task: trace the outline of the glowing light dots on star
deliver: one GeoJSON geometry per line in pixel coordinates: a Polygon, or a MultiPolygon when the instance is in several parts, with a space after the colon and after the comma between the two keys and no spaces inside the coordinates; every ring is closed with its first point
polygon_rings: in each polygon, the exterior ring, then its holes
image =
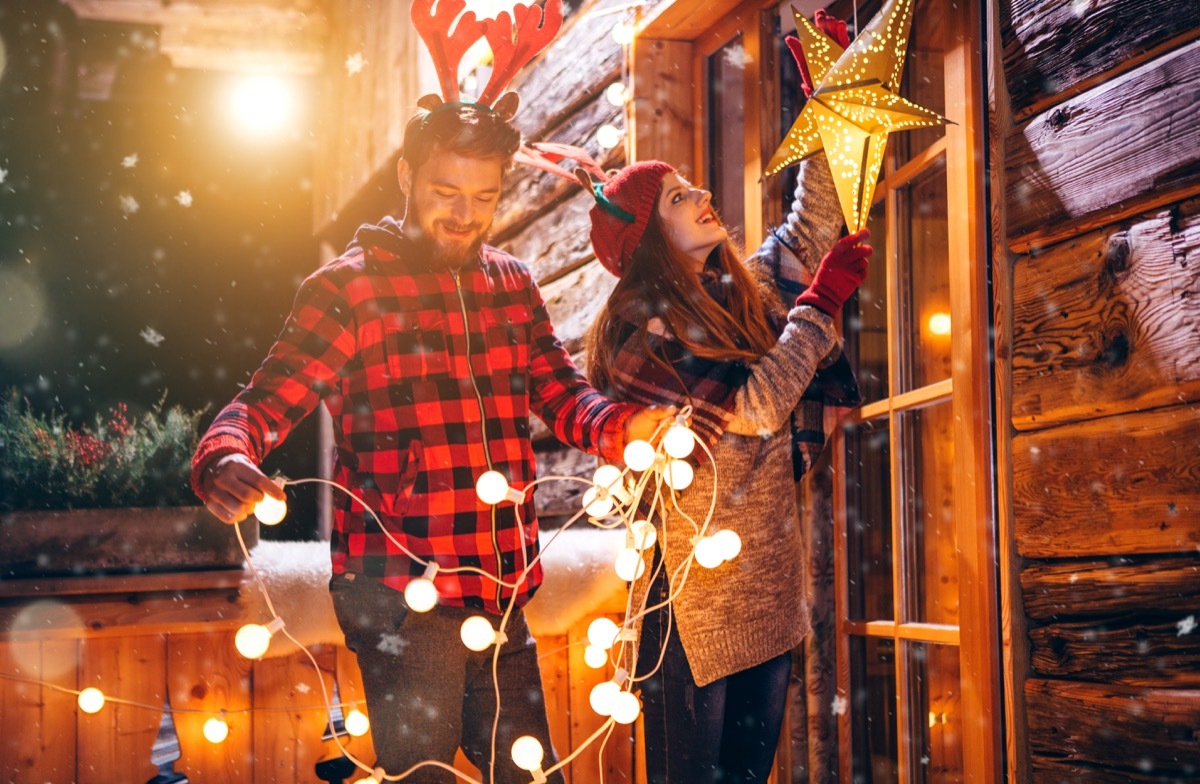
{"type": "Polygon", "coordinates": [[[423,575],[409,581],[404,590],[405,601],[409,608],[416,612],[424,613],[436,606],[438,599],[438,593],[433,581],[438,569],[437,564],[432,563],[427,566],[423,575]]]}
{"type": "Polygon", "coordinates": [[[460,636],[462,641],[467,648],[476,652],[482,652],[495,643],[498,638],[496,631],[489,621],[481,616],[471,616],[464,621],[460,629],[460,636]]]}
{"type": "Polygon", "coordinates": [[[100,711],[103,707],[106,701],[105,695],[100,689],[93,687],[89,687],[82,690],[77,697],[77,703],[79,708],[85,713],[90,714],[94,714],[100,711]]]}

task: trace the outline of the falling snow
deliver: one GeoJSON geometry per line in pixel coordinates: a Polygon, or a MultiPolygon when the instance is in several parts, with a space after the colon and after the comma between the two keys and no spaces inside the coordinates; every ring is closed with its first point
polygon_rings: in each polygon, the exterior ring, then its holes
{"type": "Polygon", "coordinates": [[[152,327],[146,326],[139,334],[146,343],[157,348],[166,338],[152,327]]]}
{"type": "Polygon", "coordinates": [[[8,174],[8,170],[0,167],[0,184],[3,184],[6,180],[8,174]]]}
{"type": "Polygon", "coordinates": [[[294,687],[296,691],[302,694],[306,694],[311,693],[312,689],[307,683],[303,682],[297,682],[294,687]]]}
{"type": "Polygon", "coordinates": [[[358,52],[346,58],[345,65],[348,75],[356,75],[362,71],[366,63],[361,52],[358,52]]]}
{"type": "Polygon", "coordinates": [[[134,153],[124,157],[121,164],[123,168],[129,169],[135,167],[138,162],[138,153],[134,153]]]}
{"type": "Polygon", "coordinates": [[[1176,624],[1178,629],[1177,636],[1184,636],[1189,634],[1196,628],[1197,624],[1194,615],[1189,615],[1176,624]]]}
{"type": "Polygon", "coordinates": [[[133,196],[127,195],[123,195],[119,197],[121,210],[127,215],[136,213],[139,209],[139,205],[137,201],[133,196]]]}
{"type": "Polygon", "coordinates": [[[836,695],[832,702],[831,707],[833,714],[839,716],[844,715],[848,708],[848,700],[840,695],[836,695]]]}
{"type": "Polygon", "coordinates": [[[182,190],[174,197],[176,202],[180,205],[186,208],[192,206],[193,198],[189,190],[182,190]]]}
{"type": "Polygon", "coordinates": [[[404,646],[404,642],[399,634],[380,634],[380,641],[376,647],[379,651],[388,655],[396,656],[402,653],[404,646]]]}

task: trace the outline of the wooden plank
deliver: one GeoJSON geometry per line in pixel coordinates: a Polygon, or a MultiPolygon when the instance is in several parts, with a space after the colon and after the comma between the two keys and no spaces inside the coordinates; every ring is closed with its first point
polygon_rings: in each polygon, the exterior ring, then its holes
{"type": "MultiPolygon", "coordinates": [[[[370,712],[367,705],[360,671],[355,654],[348,649],[339,646],[336,655],[336,674],[340,698],[345,707],[342,712],[348,713],[352,706],[357,708],[370,718],[370,712]]],[[[369,731],[361,737],[345,736],[340,739],[342,743],[351,754],[369,765],[374,761],[373,734],[369,731]]]]}
{"type": "Polygon", "coordinates": [[[1120,558],[1112,559],[1029,564],[1021,573],[1022,600],[1025,611],[1031,620],[1045,622],[1056,619],[1097,618],[1144,611],[1148,608],[1162,610],[1197,606],[1200,602],[1200,555],[1194,553],[1164,558],[1120,558]]]}
{"type": "Polygon", "coordinates": [[[1158,689],[1031,679],[1026,685],[1031,749],[1036,767],[1038,758],[1095,765],[1117,771],[1152,773],[1161,776],[1191,774],[1200,767],[1200,735],[1195,731],[1200,724],[1200,690],[1158,689]]]}
{"type": "Polygon", "coordinates": [[[1032,666],[1039,677],[1059,679],[1074,679],[1139,686],[1200,687],[1200,633],[1193,632],[1200,614],[1200,600],[1192,604],[1173,606],[1170,612],[1149,615],[1144,611],[1119,618],[1106,618],[1095,621],[1058,623],[1030,630],[1032,666]]]}
{"type": "Polygon", "coordinates": [[[209,570],[138,574],[111,574],[74,577],[7,579],[0,583],[0,598],[81,594],[127,594],[170,591],[176,592],[200,589],[239,589],[243,576],[243,569],[239,569],[209,570]]]}
{"type": "Polygon", "coordinates": [[[174,768],[191,780],[214,784],[236,784],[249,780],[253,776],[251,715],[250,662],[237,653],[233,643],[234,631],[170,635],[167,646],[167,683],[181,755],[174,768]],[[228,737],[220,744],[211,743],[203,737],[203,725],[210,718],[223,716],[229,727],[228,737]]]}
{"type": "Polygon", "coordinates": [[[1187,263],[1200,254],[1200,200],[1192,200],[1152,215],[1094,232],[1050,249],[1047,253],[1021,257],[1015,265],[1012,358],[1014,427],[1024,429],[1200,399],[1200,296],[1200,265],[1187,263]]]}
{"type": "Polygon", "coordinates": [[[1122,770],[1107,769],[1081,764],[1077,764],[1043,757],[1039,757],[1034,760],[1032,782],[1036,784],[1164,784],[1164,782],[1183,782],[1185,778],[1165,778],[1161,775],[1122,770]]]}
{"type": "Polygon", "coordinates": [[[595,261],[588,264],[550,284],[541,291],[557,335],[568,352],[573,354],[583,349],[583,339],[618,280],[595,261]]]}
{"type": "Polygon", "coordinates": [[[1090,86],[1110,79],[1160,53],[1194,37],[1200,30],[1200,4],[1180,4],[1171,0],[1121,0],[1078,6],[1056,0],[1004,0],[998,4],[1005,80],[1014,115],[1018,121],[1066,96],[1078,94],[1090,86]]]}
{"type": "Polygon", "coordinates": [[[157,767],[151,763],[151,752],[157,737],[166,691],[166,640],[160,635],[129,636],[97,638],[81,641],[79,663],[79,689],[94,686],[109,696],[143,704],[137,706],[108,701],[101,711],[91,715],[80,712],[78,718],[78,744],[83,753],[77,779],[80,784],[110,784],[117,781],[145,781],[157,775],[157,767]]]}
{"type": "Polygon", "coordinates": [[[298,651],[288,656],[264,658],[254,662],[252,683],[254,712],[252,716],[253,765],[254,781],[283,783],[311,781],[314,767],[323,754],[321,737],[329,722],[329,713],[322,706],[322,690],[332,698],[337,652],[332,646],[314,646],[312,652],[321,668],[318,673],[304,652],[298,651]]]}
{"type": "Polygon", "coordinates": [[[0,671],[26,680],[0,679],[0,779],[11,782],[37,784],[48,781],[74,781],[76,777],[77,704],[75,695],[37,682],[42,681],[67,689],[77,689],[78,650],[76,641],[19,641],[0,641],[0,671]]]}
{"type": "Polygon", "coordinates": [[[1010,131],[1006,140],[1006,193],[1009,243],[1015,252],[1056,242],[1116,219],[1200,193],[1200,124],[1189,120],[1195,114],[1194,86],[1200,79],[1200,41],[1158,59],[1037,116],[1010,131]]]}
{"type": "Polygon", "coordinates": [[[70,596],[58,601],[42,603],[36,629],[21,624],[20,619],[28,614],[28,600],[6,600],[0,604],[0,628],[6,628],[13,639],[73,639],[84,636],[124,635],[134,629],[140,634],[212,631],[216,628],[234,628],[241,623],[241,610],[236,603],[237,591],[228,589],[214,591],[191,591],[175,593],[152,593],[96,597],[70,596]]]}
{"type": "MultiPolygon", "coordinates": [[[[592,617],[587,622],[579,624],[568,632],[568,664],[569,682],[568,709],[570,740],[566,754],[579,750],[586,740],[604,723],[605,719],[592,710],[589,699],[592,688],[605,680],[613,678],[614,670],[610,663],[601,669],[592,669],[584,662],[584,652],[587,644],[586,631],[592,617]]],[[[577,755],[570,764],[571,784],[600,784],[601,757],[600,748],[602,736],[577,755]]],[[[609,616],[619,624],[621,619],[614,616],[609,616]]]]}
{"type": "MultiPolygon", "coordinates": [[[[571,752],[569,659],[570,655],[568,635],[544,635],[537,638],[539,665],[545,700],[551,740],[558,760],[571,752]]],[[[572,784],[572,771],[570,765],[563,769],[565,784],[572,784]]]]}
{"type": "Polygon", "coordinates": [[[1118,416],[1018,435],[1013,441],[1013,478],[1015,534],[1020,555],[1034,558],[1077,557],[1185,552],[1200,546],[1200,476],[1200,403],[1118,416]]]}
{"type": "Polygon", "coordinates": [[[637,38],[633,52],[633,94],[630,125],[631,155],[632,160],[662,159],[677,165],[685,176],[694,177],[692,149],[697,119],[693,100],[692,43],[684,41],[671,41],[637,38]]]}
{"type": "Polygon", "coordinates": [[[662,3],[648,15],[639,32],[649,38],[679,41],[692,41],[713,26],[714,22],[739,9],[743,0],[707,0],[703,3],[675,0],[675,2],[662,3]]]}
{"type": "Polygon", "coordinates": [[[502,248],[529,266],[536,281],[543,286],[575,270],[595,257],[590,240],[591,222],[588,211],[596,204],[594,197],[577,188],[577,193],[568,197],[537,220],[537,222],[503,244],[502,248]]]}

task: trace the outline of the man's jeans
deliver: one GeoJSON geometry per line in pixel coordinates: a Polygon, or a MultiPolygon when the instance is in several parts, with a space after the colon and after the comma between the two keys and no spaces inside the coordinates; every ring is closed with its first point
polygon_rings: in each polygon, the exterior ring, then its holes
{"type": "MultiPolygon", "coordinates": [[[[642,684],[648,784],[745,784],[767,782],[780,734],[791,667],[790,652],[702,687],[697,687],[675,625],[671,622],[661,669],[642,684]]],[[[658,662],[668,621],[668,612],[665,608],[644,618],[637,668],[645,672],[658,662]]],[[[664,601],[660,580],[651,589],[650,603],[664,601]]]]}
{"type": "MultiPolygon", "coordinates": [[[[355,652],[361,669],[377,761],[390,774],[399,774],[419,762],[432,759],[451,765],[460,744],[467,758],[488,778],[496,691],[492,678],[493,647],[481,652],[469,651],[461,641],[460,628],[465,618],[484,612],[441,605],[426,613],[409,612],[401,593],[365,576],[336,575],[329,584],[335,610],[349,649],[355,652]]],[[[511,614],[497,665],[501,712],[496,738],[495,784],[528,784],[532,774],[516,767],[510,755],[516,737],[532,734],[545,748],[544,769],[557,760],[550,741],[535,645],[521,610],[511,614]]],[[[413,784],[429,784],[458,781],[452,773],[427,765],[404,780],[413,784]]],[[[562,784],[563,778],[557,771],[548,781],[562,784]]],[[[495,628],[500,618],[485,615],[495,628]]]]}

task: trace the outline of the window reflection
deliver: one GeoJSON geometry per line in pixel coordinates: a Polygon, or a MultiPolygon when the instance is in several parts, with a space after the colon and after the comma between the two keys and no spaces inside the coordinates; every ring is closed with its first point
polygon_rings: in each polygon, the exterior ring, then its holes
{"type": "Polygon", "coordinates": [[[892,523],[890,500],[890,449],[887,419],[868,422],[846,429],[846,481],[848,494],[847,517],[847,566],[849,583],[850,617],[856,620],[894,620],[893,591],[892,523]]]}
{"type": "Polygon", "coordinates": [[[713,203],[726,225],[734,232],[740,234],[745,226],[744,84],[745,55],[742,36],[738,34],[709,57],[707,65],[708,87],[708,186],[713,194],[713,203]]]}

